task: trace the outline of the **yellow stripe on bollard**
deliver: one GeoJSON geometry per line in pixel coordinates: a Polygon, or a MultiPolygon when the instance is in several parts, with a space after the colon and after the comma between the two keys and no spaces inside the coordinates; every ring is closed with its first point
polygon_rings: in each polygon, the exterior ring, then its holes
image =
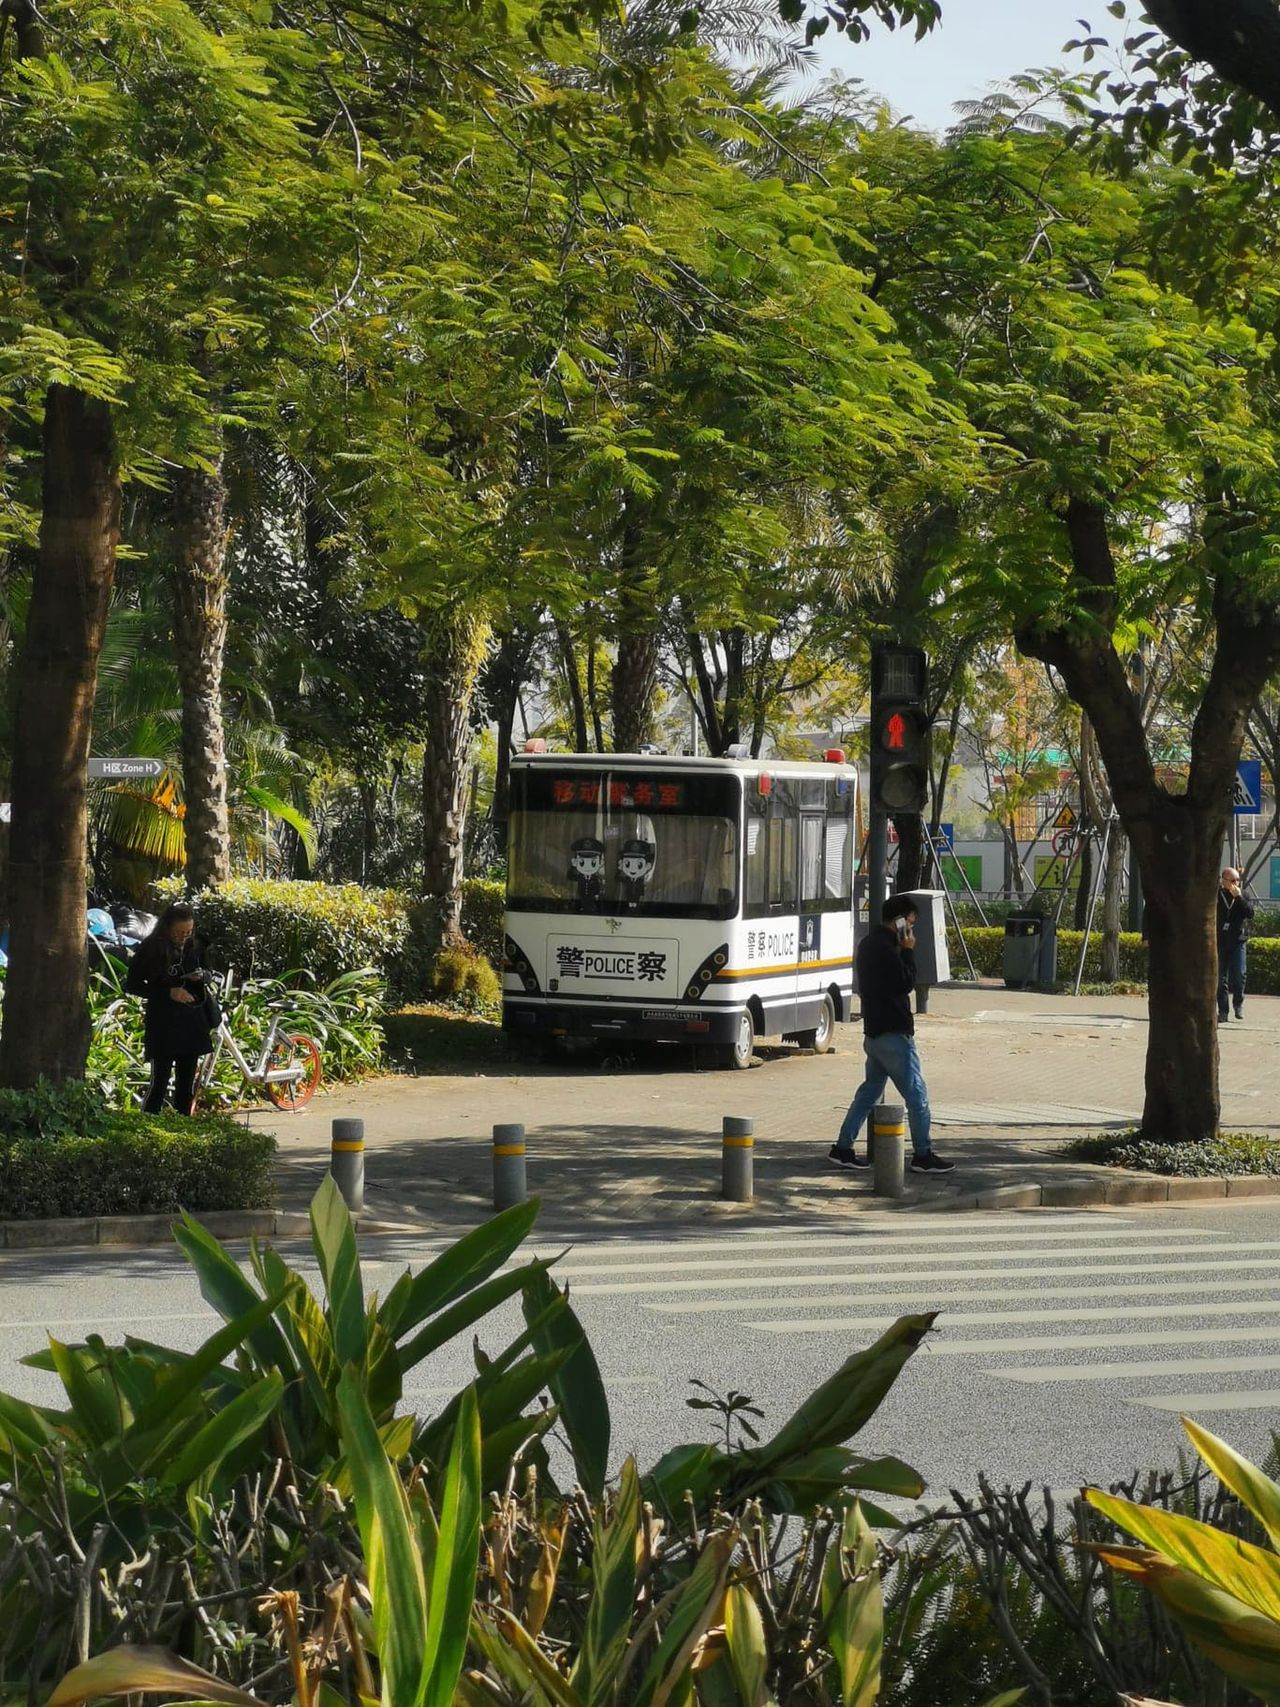
{"type": "Polygon", "coordinates": [[[493,1152],[494,1156],[502,1157],[521,1156],[526,1154],[526,1145],[493,1145],[493,1152]]]}
{"type": "Polygon", "coordinates": [[[873,1129],[877,1135],[898,1136],[904,1136],[906,1128],[904,1123],[890,1124],[883,1124],[876,1122],[873,1129]]]}
{"type": "Polygon", "coordinates": [[[727,1148],[753,1148],[754,1138],[750,1136],[740,1137],[727,1136],[722,1139],[722,1145],[727,1148]]]}
{"type": "Polygon", "coordinates": [[[342,1140],[333,1140],[331,1147],[334,1152],[362,1152],[364,1148],[363,1140],[346,1141],[342,1140]]]}

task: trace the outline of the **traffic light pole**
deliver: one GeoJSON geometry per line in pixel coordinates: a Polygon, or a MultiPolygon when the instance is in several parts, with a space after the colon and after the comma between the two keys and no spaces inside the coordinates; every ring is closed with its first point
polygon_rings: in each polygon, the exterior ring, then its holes
{"type": "Polygon", "coordinates": [[[888,837],[888,819],[885,813],[872,805],[869,815],[867,900],[868,904],[868,929],[874,929],[880,922],[880,910],[887,893],[888,837]]]}

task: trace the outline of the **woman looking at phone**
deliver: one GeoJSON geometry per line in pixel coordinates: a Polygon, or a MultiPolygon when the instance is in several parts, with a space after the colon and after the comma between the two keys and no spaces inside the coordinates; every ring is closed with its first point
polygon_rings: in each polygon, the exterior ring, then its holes
{"type": "Polygon", "coordinates": [[[165,909],[130,961],[125,990],[145,999],[144,1056],[151,1064],[151,1078],[143,1103],[144,1112],[160,1112],[173,1079],[172,1105],[180,1115],[191,1114],[195,1076],[200,1057],[212,1048],[208,984],[213,980],[195,935],[195,912],[190,905],[176,902],[165,909]]]}

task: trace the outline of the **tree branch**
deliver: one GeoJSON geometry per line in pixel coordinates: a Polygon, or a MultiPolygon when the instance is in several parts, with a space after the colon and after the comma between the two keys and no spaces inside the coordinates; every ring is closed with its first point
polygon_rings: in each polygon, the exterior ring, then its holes
{"type": "Polygon", "coordinates": [[[1144,0],[1145,11],[1162,32],[1199,62],[1203,62],[1280,115],[1280,11],[1272,0],[1144,0]]]}

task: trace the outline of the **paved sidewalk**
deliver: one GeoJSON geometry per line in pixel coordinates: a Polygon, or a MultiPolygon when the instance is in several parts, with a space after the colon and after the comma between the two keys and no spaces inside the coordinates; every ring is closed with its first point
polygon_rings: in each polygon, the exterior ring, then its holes
{"type": "MultiPolygon", "coordinates": [[[[841,1220],[859,1209],[884,1208],[866,1177],[841,1174],[826,1164],[825,1155],[862,1072],[858,1028],[841,1027],[833,1056],[805,1056],[792,1049],[767,1049],[749,1073],[696,1069],[684,1052],[654,1050],[608,1060],[589,1057],[546,1068],[369,1081],[317,1099],[301,1116],[256,1111],[250,1118],[279,1135],[282,1208],[303,1208],[327,1166],[330,1118],[356,1114],[366,1120],[366,1212],[377,1220],[444,1230],[472,1224],[490,1211],[490,1140],[494,1123],[519,1121],[527,1127],[529,1190],[544,1201],[543,1225],[568,1229],[783,1215],[841,1220]],[[718,1201],[721,1117],[750,1116],[755,1122],[756,1202],[748,1207],[718,1201]]],[[[1035,1201],[1069,1203],[1083,1186],[1092,1202],[1105,1182],[1112,1201],[1138,1201],[1159,1182],[1071,1162],[1061,1152],[1076,1135],[1133,1125],[1141,1109],[1147,1009],[1140,998],[1073,998],[1014,992],[990,983],[937,990],[916,1028],[935,1114],[935,1147],[958,1164],[946,1181],[908,1176],[905,1208],[972,1206],[976,1195],[1025,1183],[1050,1190],[1035,1201]]],[[[1280,1132],[1280,998],[1249,998],[1244,1023],[1229,1022],[1221,1036],[1223,1126],[1280,1132]]]]}

